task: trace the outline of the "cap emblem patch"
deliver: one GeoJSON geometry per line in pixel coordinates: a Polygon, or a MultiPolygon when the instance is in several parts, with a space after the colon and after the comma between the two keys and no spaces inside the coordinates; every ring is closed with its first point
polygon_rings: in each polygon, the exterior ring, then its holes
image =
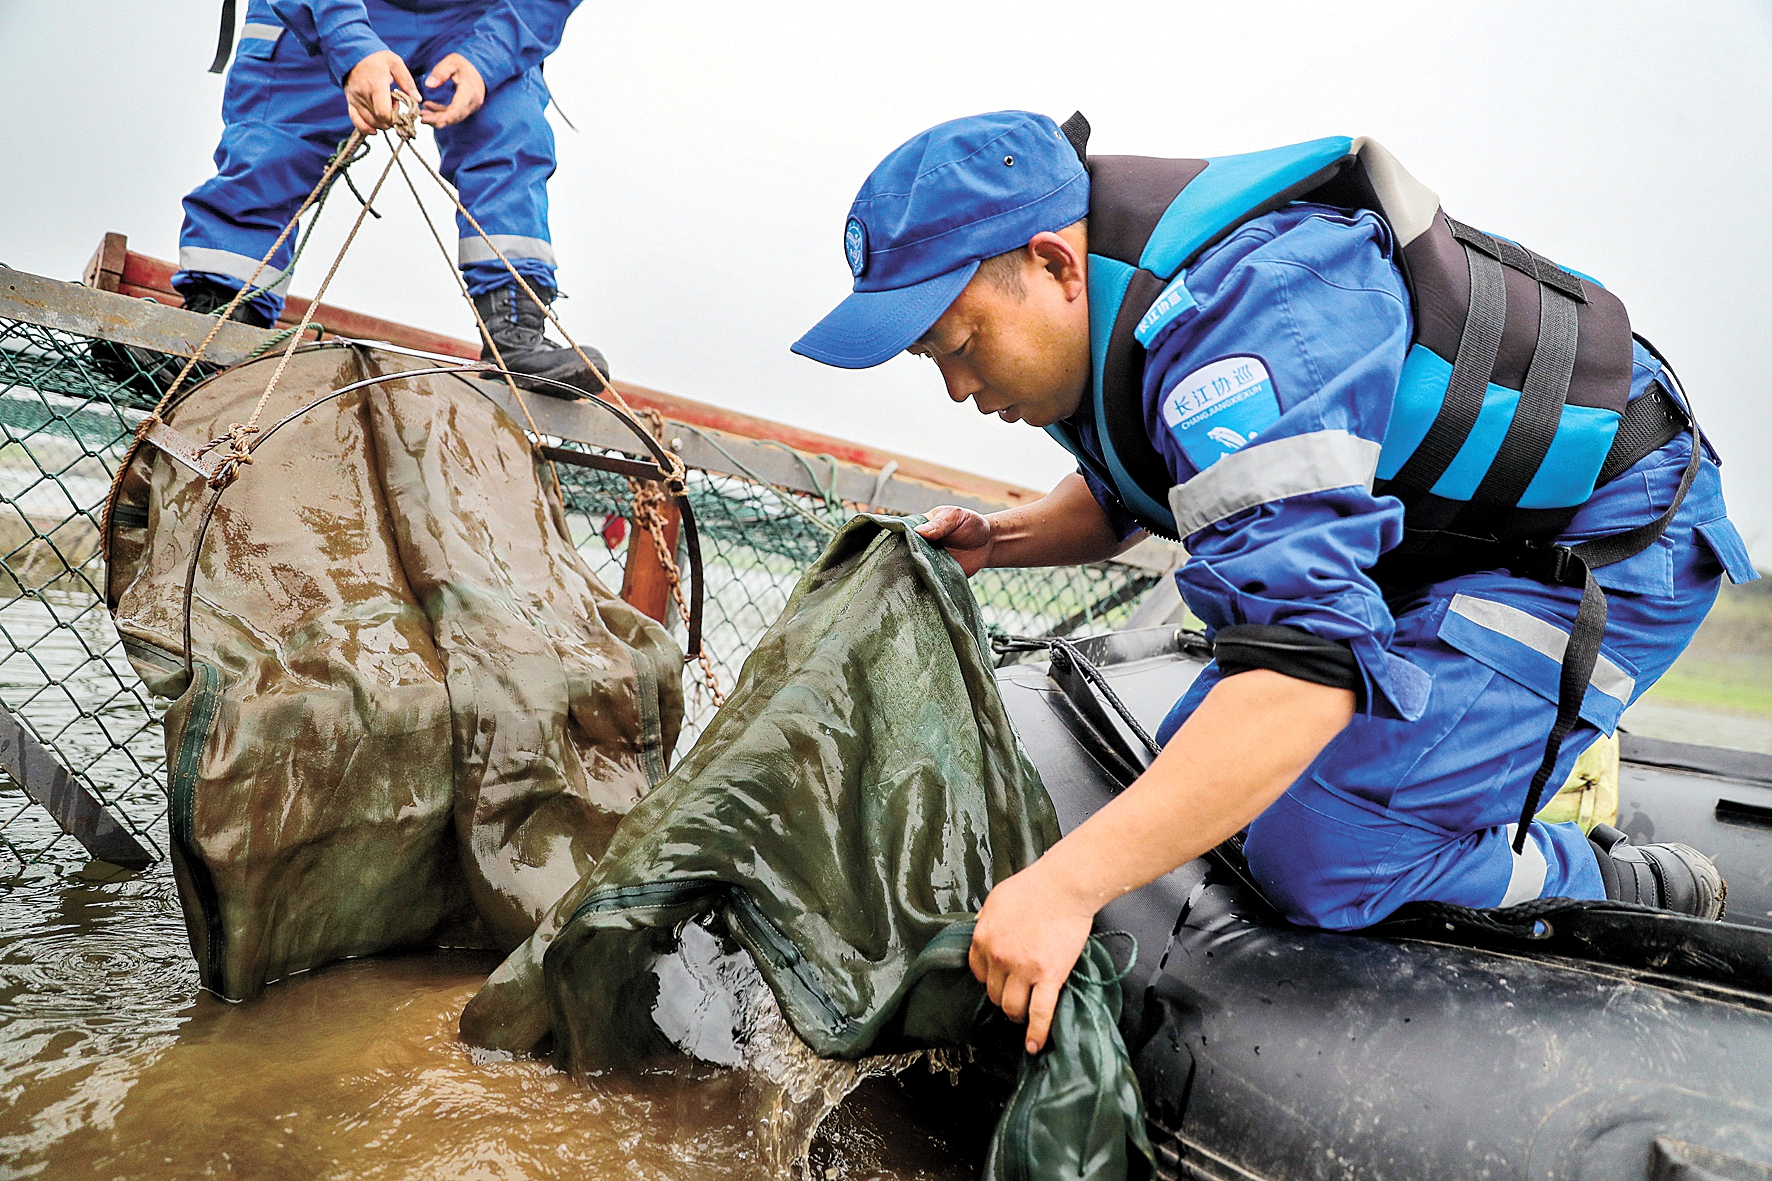
{"type": "Polygon", "coordinates": [[[865,226],[857,217],[851,217],[847,223],[844,234],[844,245],[846,257],[853,275],[858,278],[864,273],[867,263],[867,235],[865,226]]]}

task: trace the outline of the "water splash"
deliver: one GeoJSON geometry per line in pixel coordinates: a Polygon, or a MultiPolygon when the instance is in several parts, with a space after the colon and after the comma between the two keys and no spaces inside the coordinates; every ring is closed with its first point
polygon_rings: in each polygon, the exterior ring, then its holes
{"type": "Polygon", "coordinates": [[[871,1056],[852,1061],[821,1058],[792,1030],[750,954],[710,925],[691,920],[678,928],[676,949],[660,957],[653,967],[660,988],[651,1014],[661,1033],[685,1053],[704,1062],[743,1070],[750,1076],[757,1099],[761,1160],[767,1175],[817,1181],[809,1163],[815,1140],[829,1117],[868,1079],[894,1077],[921,1061],[956,1078],[962,1062],[957,1051],[935,1050],[871,1056]]]}

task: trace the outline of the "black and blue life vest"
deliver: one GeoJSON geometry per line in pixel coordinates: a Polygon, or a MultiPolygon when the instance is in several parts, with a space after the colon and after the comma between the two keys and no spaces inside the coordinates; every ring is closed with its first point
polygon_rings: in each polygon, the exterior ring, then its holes
{"type": "Polygon", "coordinates": [[[1389,225],[1411,299],[1414,333],[1379,454],[1373,493],[1397,497],[1404,504],[1404,540],[1369,572],[1390,600],[1408,596],[1431,583],[1465,572],[1504,568],[1518,576],[1584,590],[1562,663],[1557,716],[1518,823],[1514,851],[1519,852],[1593,672],[1605,626],[1605,598],[1591,571],[1641,552],[1666,530],[1697,473],[1703,448],[1695,422],[1659,383],[1630,400],[1633,332],[1623,303],[1595,282],[1518,245],[1449,219],[1433,194],[1372,140],[1331,137],[1257,153],[1203,160],[1087,155],[1088,122],[1078,113],[1062,126],[1090,174],[1088,285],[1093,382],[1086,407],[1102,458],[1085,448],[1074,419],[1047,428],[1149,531],[1182,541],[1168,498],[1172,477],[1146,432],[1143,399],[1146,348],[1169,322],[1195,306],[1185,284],[1187,269],[1203,252],[1254,218],[1298,200],[1377,212],[1389,225]],[[1594,489],[1684,432],[1694,441],[1679,490],[1659,517],[1627,531],[1571,545],[1556,542],[1594,489]]]}
{"type": "MultiPolygon", "coordinates": [[[[1388,560],[1391,567],[1443,571],[1504,565],[1521,544],[1549,542],[1561,533],[1607,471],[1631,389],[1632,331],[1624,304],[1602,286],[1509,241],[1446,218],[1435,195],[1406,173],[1385,149],[1370,140],[1331,137],[1263,152],[1205,160],[1084,155],[1091,181],[1088,272],[1093,378],[1090,407],[1102,460],[1088,453],[1071,421],[1047,429],[1116,494],[1143,528],[1179,540],[1167,497],[1172,478],[1146,432],[1142,398],[1146,347],[1171,320],[1194,307],[1185,284],[1187,268],[1206,250],[1252,219],[1296,200],[1376,211],[1391,228],[1412,302],[1414,334],[1381,448],[1374,493],[1395,496],[1405,504],[1405,541],[1388,560]]],[[[1075,118],[1064,126],[1081,152],[1087,125],[1075,118]]]]}

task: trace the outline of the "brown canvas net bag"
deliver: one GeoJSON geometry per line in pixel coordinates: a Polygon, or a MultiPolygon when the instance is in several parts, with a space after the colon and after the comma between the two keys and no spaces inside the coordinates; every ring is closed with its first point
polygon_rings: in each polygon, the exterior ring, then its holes
{"type": "MultiPolygon", "coordinates": [[[[134,666],[154,693],[174,699],[165,716],[172,859],[202,984],[229,999],[253,996],[266,982],[338,959],[397,948],[450,945],[514,948],[603,852],[619,819],[662,777],[683,716],[682,654],[665,630],[604,588],[574,549],[545,459],[480,381],[395,352],[342,343],[302,347],[271,394],[250,459],[220,496],[195,463],[174,459],[177,443],[138,443],[118,482],[107,519],[107,600],[134,666]]],[[[262,395],[277,357],[242,364],[194,388],[160,416],[180,441],[222,440],[262,395]]]]}

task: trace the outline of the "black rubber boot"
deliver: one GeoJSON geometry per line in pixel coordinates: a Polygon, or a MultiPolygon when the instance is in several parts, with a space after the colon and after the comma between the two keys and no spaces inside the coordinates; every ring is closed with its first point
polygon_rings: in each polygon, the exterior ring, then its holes
{"type": "MultiPolygon", "coordinates": [[[[476,307],[488,328],[506,367],[516,374],[553,379],[593,394],[602,393],[603,384],[573,349],[546,338],[544,331],[547,320],[543,308],[514,284],[473,298],[476,307]]],[[[573,396],[557,386],[517,378],[518,386],[565,399],[573,396]]],[[[607,379],[609,366],[599,350],[581,345],[594,367],[607,379]]],[[[483,342],[481,360],[496,363],[492,349],[483,342]]],[[[540,293],[550,304],[553,298],[544,290],[540,293]]]]}
{"type": "Polygon", "coordinates": [[[1588,836],[1595,853],[1608,899],[1636,903],[1704,919],[1719,919],[1724,912],[1727,889],[1721,874],[1710,859],[1684,843],[1631,845],[1626,834],[1611,825],[1597,824],[1588,836]]]}
{"type": "MultiPolygon", "coordinates": [[[[202,314],[216,314],[234,298],[236,290],[205,279],[197,278],[189,281],[180,291],[186,310],[202,314]]],[[[230,318],[256,327],[270,329],[274,324],[267,315],[248,302],[244,302],[235,308],[230,318]]]]}
{"type": "MultiPolygon", "coordinates": [[[[140,401],[157,402],[185,364],[186,358],[117,342],[95,340],[89,347],[89,354],[96,368],[106,376],[124,386],[140,401]]],[[[235,290],[208,280],[197,279],[190,282],[181,292],[186,310],[207,315],[218,313],[234,296],[235,290]]],[[[269,317],[243,303],[230,318],[261,328],[272,327],[269,317]]]]}

